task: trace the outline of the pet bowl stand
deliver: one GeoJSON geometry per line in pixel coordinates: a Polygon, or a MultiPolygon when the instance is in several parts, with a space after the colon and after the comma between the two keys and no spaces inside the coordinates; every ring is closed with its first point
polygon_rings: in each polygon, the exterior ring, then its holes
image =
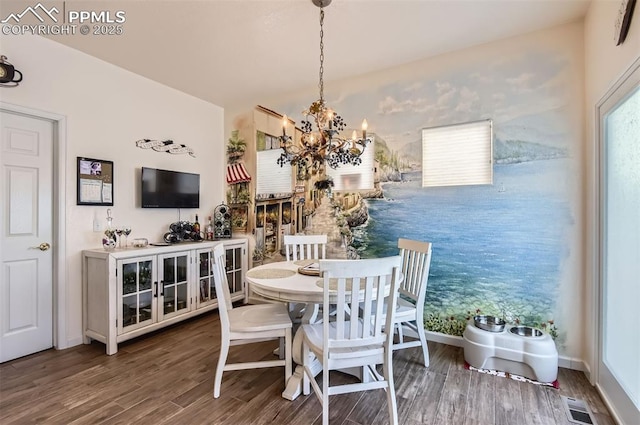
{"type": "Polygon", "coordinates": [[[509,332],[515,325],[507,324],[501,332],[492,332],[478,329],[470,319],[463,334],[464,359],[470,365],[479,369],[489,369],[507,372],[545,383],[551,383],[557,379],[558,363],[558,353],[554,342],[548,333],[540,331],[541,336],[522,336],[509,332]]]}

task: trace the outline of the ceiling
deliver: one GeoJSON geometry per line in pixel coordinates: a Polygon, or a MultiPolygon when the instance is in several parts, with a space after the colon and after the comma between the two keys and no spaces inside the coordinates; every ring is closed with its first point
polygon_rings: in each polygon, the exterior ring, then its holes
{"type": "MultiPolygon", "coordinates": [[[[76,7],[82,3],[87,10],[123,10],[126,14],[122,35],[52,36],[52,39],[166,85],[226,108],[247,102],[259,103],[265,99],[317,85],[319,61],[319,9],[309,0],[227,0],[187,1],[138,0],[134,1],[102,1],[66,2],[76,7]]],[[[325,50],[324,77],[327,82],[389,68],[413,61],[582,19],[592,0],[334,0],[325,10],[324,35],[325,50]]]]}

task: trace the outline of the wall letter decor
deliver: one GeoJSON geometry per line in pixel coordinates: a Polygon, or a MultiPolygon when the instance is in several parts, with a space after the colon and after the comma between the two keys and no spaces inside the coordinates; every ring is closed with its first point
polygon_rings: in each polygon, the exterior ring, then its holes
{"type": "Polygon", "coordinates": [[[193,149],[183,144],[178,144],[171,140],[167,140],[163,141],[146,139],[142,139],[135,142],[137,147],[144,149],[152,149],[158,152],[166,152],[172,154],[182,154],[187,153],[191,156],[195,158],[195,154],[193,149]]]}

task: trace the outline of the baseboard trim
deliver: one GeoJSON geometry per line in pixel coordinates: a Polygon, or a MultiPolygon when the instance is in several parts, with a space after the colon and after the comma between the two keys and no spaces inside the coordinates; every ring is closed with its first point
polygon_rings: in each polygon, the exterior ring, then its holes
{"type": "Polygon", "coordinates": [[[80,338],[74,338],[64,341],[67,343],[63,344],[59,344],[53,348],[57,350],[62,350],[74,347],[75,346],[82,345],[83,341],[82,337],[78,337],[80,338]]]}
{"type": "MultiPolygon", "coordinates": [[[[425,332],[427,340],[463,348],[463,338],[459,336],[448,335],[429,331],[425,332]]],[[[582,359],[575,358],[564,356],[558,356],[558,363],[559,367],[580,371],[587,373],[589,370],[582,359]]]]}
{"type": "Polygon", "coordinates": [[[463,347],[463,338],[459,336],[448,335],[434,332],[430,331],[426,331],[425,334],[428,340],[449,345],[460,347],[463,347]]]}
{"type": "Polygon", "coordinates": [[[608,412],[613,419],[616,424],[623,424],[621,419],[610,400],[607,394],[602,389],[600,385],[596,383],[595,387],[597,392],[600,396],[608,411],[608,412]]]}

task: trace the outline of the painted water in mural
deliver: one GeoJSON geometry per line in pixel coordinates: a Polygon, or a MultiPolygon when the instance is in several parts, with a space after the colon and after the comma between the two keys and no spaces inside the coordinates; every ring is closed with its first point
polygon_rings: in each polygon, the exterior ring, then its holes
{"type": "Polygon", "coordinates": [[[460,334],[468,316],[478,311],[507,317],[511,321],[519,321],[551,328],[548,321],[553,319],[565,232],[571,224],[571,218],[559,180],[568,159],[557,159],[495,166],[495,185],[426,189],[420,188],[420,172],[403,175],[403,182],[386,183],[384,187],[385,199],[368,200],[369,219],[366,224],[354,229],[354,244],[362,258],[397,254],[397,238],[403,237],[433,242],[432,262],[425,305],[428,329],[453,334],[460,334]]]}

